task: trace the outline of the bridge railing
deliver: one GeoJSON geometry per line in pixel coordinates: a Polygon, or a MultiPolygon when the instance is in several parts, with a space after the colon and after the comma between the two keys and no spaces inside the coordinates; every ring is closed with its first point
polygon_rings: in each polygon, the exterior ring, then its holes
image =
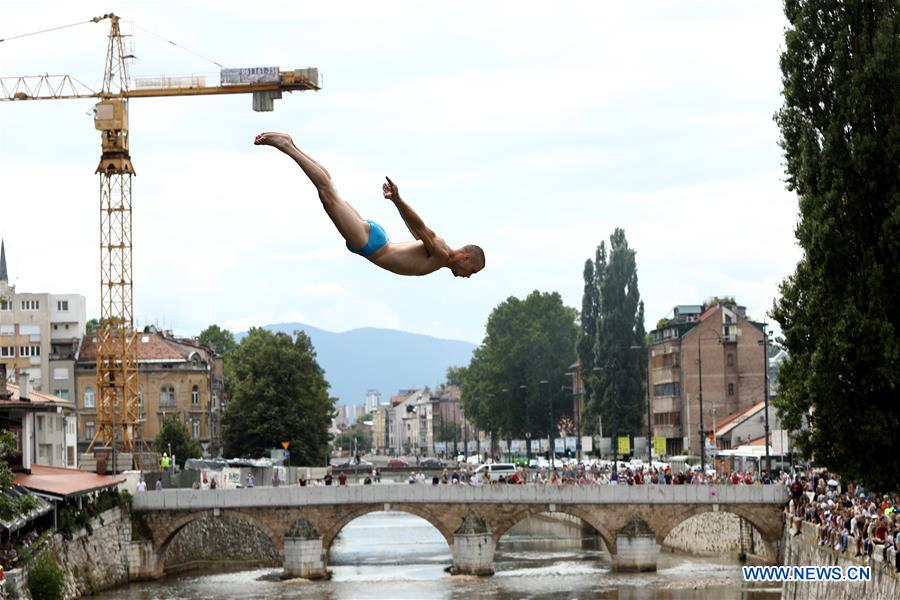
{"type": "Polygon", "coordinates": [[[177,489],[137,492],[132,500],[135,511],[180,510],[198,510],[219,508],[333,505],[337,504],[410,503],[437,504],[446,503],[545,504],[783,504],[788,498],[788,489],[779,485],[723,486],[701,485],[579,486],[499,485],[475,486],[461,485],[376,484],[372,485],[305,487],[285,487],[207,490],[177,489]]]}

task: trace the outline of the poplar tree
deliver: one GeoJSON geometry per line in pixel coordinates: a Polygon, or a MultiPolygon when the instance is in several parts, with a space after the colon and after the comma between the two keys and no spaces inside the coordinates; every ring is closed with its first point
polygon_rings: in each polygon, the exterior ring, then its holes
{"type": "MultiPolygon", "coordinates": [[[[644,308],[639,292],[635,249],[629,248],[624,229],[616,228],[610,239],[608,257],[604,241],[598,248],[593,269],[595,284],[590,290],[586,282],[586,296],[590,293],[595,299],[584,301],[585,306],[593,302],[596,307],[596,318],[593,330],[595,336],[592,352],[583,354],[593,360],[589,369],[582,363],[583,376],[591,393],[585,397],[584,414],[582,418],[582,431],[597,432],[600,425],[598,417],[602,417],[604,434],[613,436],[640,433],[646,404],[645,387],[647,363],[647,346],[644,324],[644,308]]],[[[582,316],[582,331],[590,332],[582,316]]],[[[586,333],[579,348],[586,344],[586,333]]]]}
{"type": "MultiPolygon", "coordinates": [[[[597,337],[597,326],[599,318],[600,302],[600,281],[603,277],[603,268],[606,262],[605,244],[601,243],[597,248],[594,260],[586,259],[583,272],[584,286],[580,324],[576,349],[581,370],[584,389],[583,403],[587,406],[593,406],[597,403],[594,388],[594,378],[590,376],[597,366],[594,354],[597,337]]],[[[591,418],[592,423],[596,420],[591,418]]]]}
{"type": "Polygon", "coordinates": [[[791,431],[799,449],[818,464],[878,489],[895,489],[900,478],[900,454],[896,453],[900,430],[900,311],[896,310],[900,291],[900,9],[895,1],[832,1],[785,0],[785,49],[780,59],[784,104],[776,116],[786,163],[787,188],[798,195],[800,213],[795,235],[804,253],[793,274],[783,281],[771,316],[780,322],[788,355],[779,372],[780,395],[775,401],[784,426],[791,431]]]}

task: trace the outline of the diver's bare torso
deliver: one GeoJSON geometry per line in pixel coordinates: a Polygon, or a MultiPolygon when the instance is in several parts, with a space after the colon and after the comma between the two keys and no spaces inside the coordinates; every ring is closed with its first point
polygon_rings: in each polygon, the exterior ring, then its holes
{"type": "Polygon", "coordinates": [[[419,240],[400,242],[390,242],[367,258],[378,266],[399,275],[424,275],[434,272],[447,265],[447,260],[445,256],[435,255],[429,256],[423,242],[419,240]]]}

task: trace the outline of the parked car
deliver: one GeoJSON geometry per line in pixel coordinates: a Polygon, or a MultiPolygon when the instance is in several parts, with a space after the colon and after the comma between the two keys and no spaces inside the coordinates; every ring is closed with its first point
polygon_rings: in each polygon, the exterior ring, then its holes
{"type": "Polygon", "coordinates": [[[444,464],[438,459],[434,458],[426,458],[419,461],[418,466],[425,469],[440,469],[444,468],[444,464]]]}
{"type": "Polygon", "coordinates": [[[391,458],[387,463],[387,467],[392,468],[404,468],[409,466],[408,462],[398,458],[391,458]]]}
{"type": "Polygon", "coordinates": [[[509,463],[494,463],[492,464],[485,464],[480,466],[475,470],[475,474],[480,476],[484,479],[492,481],[498,481],[501,476],[507,479],[518,471],[515,464],[509,463]]]}

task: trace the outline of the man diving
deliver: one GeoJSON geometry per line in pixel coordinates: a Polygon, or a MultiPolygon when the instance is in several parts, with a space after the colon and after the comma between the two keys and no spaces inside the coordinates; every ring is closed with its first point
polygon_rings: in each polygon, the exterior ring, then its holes
{"type": "Polygon", "coordinates": [[[415,241],[390,242],[383,228],[375,222],[363,219],[354,208],[340,197],[327,170],[299,149],[288,135],[275,132],[267,132],[256,136],[255,145],[268,145],[276,148],[291,157],[297,163],[317,189],[323,207],[344,239],[350,251],[360,255],[382,268],[400,275],[426,275],[447,266],[456,277],[469,277],[485,267],[484,251],[478,245],[467,245],[457,249],[450,248],[448,244],[425,224],[421,218],[400,196],[397,186],[388,177],[383,185],[383,196],[394,203],[415,241]]]}

